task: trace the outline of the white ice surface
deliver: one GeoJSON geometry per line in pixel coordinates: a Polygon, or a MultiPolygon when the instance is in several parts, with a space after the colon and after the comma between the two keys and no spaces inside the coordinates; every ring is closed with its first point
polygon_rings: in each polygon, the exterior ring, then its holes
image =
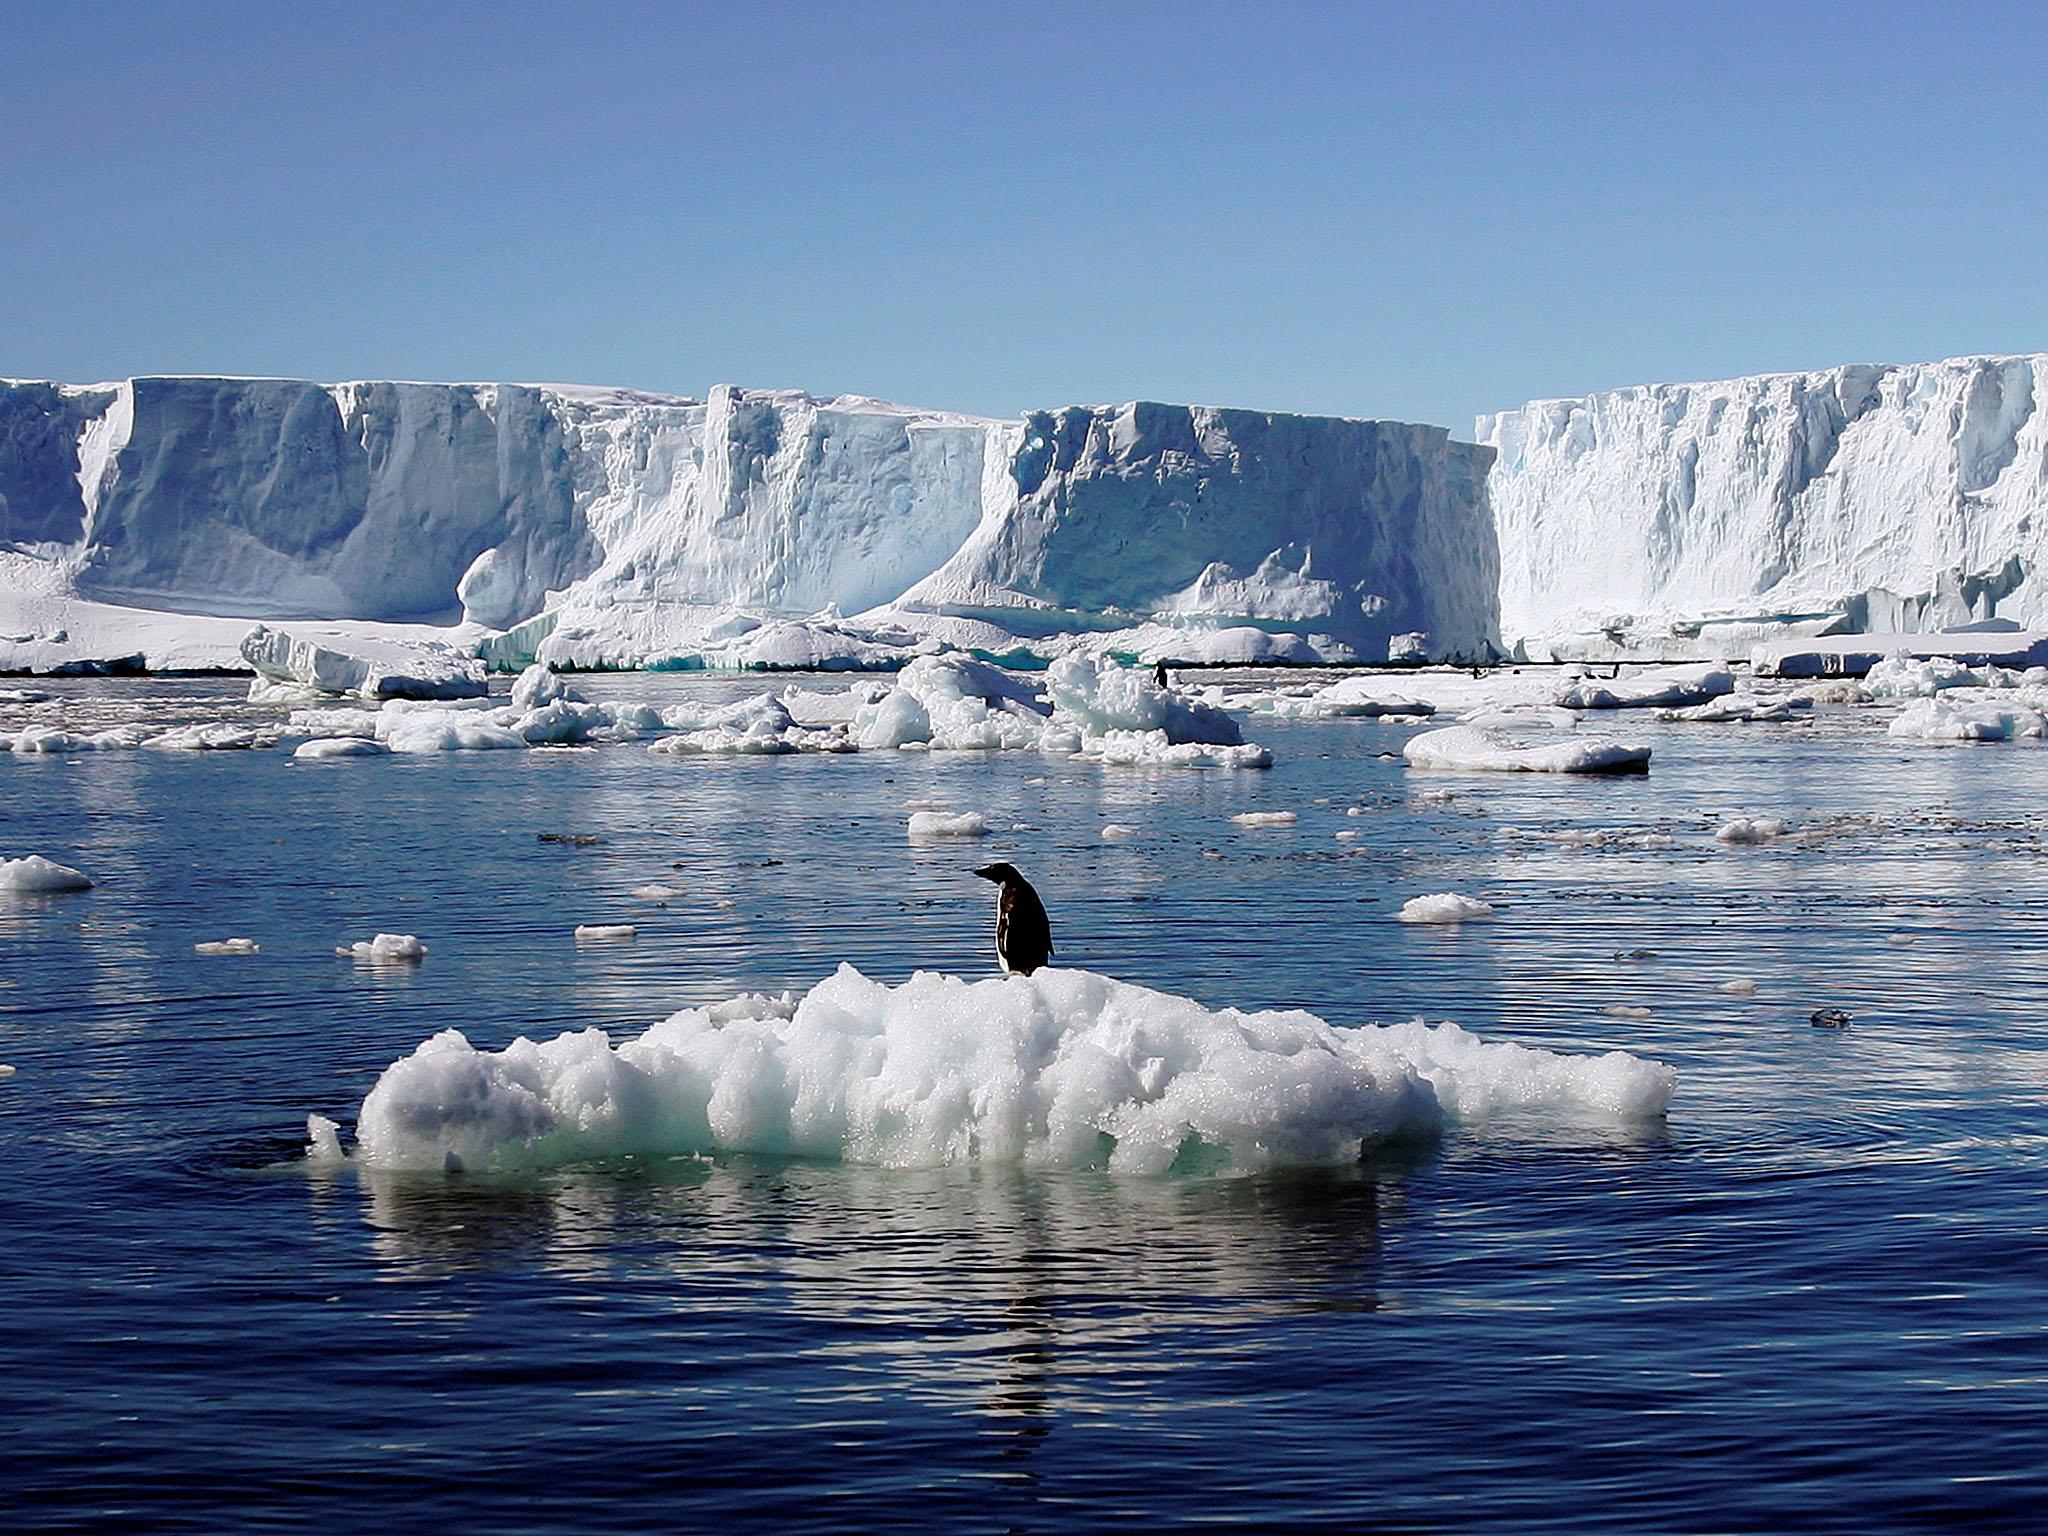
{"type": "Polygon", "coordinates": [[[1417,896],[1406,901],[1397,913],[1397,921],[1413,924],[1453,924],[1490,917],[1495,909],[1487,902],[1455,893],[1438,893],[1417,896]]]}
{"type": "Polygon", "coordinates": [[[1543,772],[1588,774],[1641,771],[1647,767],[1652,748],[1603,738],[1566,736],[1538,741],[1496,726],[1458,726],[1423,733],[1409,740],[1404,752],[1407,762],[1416,768],[1506,772],[1543,772]]]}
{"type": "Polygon", "coordinates": [[[94,882],[77,869],[54,862],[40,855],[29,855],[18,859],[0,859],[0,893],[23,894],[46,894],[76,892],[93,888],[94,882]]]}
{"type": "Polygon", "coordinates": [[[1488,485],[1502,547],[1502,633],[1509,642],[1570,635],[1675,655],[1674,642],[1735,656],[1776,628],[1930,629],[1991,614],[2048,626],[2048,410],[2048,355],[1962,358],[1909,366],[1845,366],[1822,371],[1619,389],[1575,399],[1542,400],[1478,420],[1476,436],[1500,455],[1488,485]]]}
{"type": "Polygon", "coordinates": [[[336,949],[338,955],[374,964],[414,962],[423,959],[428,949],[415,935],[386,933],[379,932],[371,940],[360,940],[336,949]]]}
{"type": "Polygon", "coordinates": [[[712,1008],[689,1008],[622,1043],[595,1028],[482,1052],[450,1029],[388,1067],[360,1106],[356,1155],[370,1166],[435,1170],[541,1167],[617,1156],[733,1152],[803,1155],[898,1167],[977,1162],[1158,1174],[1180,1167],[1237,1172],[1278,1165],[1348,1163],[1373,1141],[1513,1110],[1584,1122],[1636,1122],[1663,1114],[1676,1082],[1670,1067],[1623,1054],[1572,1056],[1481,1040],[1454,1025],[1336,1028],[1303,1011],[1239,1013],[1070,968],[971,983],[926,972],[892,988],[844,966],[801,998],[746,995],[712,1008]]]}

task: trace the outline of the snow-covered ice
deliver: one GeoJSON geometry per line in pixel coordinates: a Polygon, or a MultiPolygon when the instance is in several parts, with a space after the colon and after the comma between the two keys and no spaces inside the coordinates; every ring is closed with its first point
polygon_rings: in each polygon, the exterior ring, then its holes
{"type": "MultiPolygon", "coordinates": [[[[1887,731],[1894,738],[1942,743],[2007,741],[2048,737],[2048,714],[2001,691],[1972,689],[1913,699],[1890,724],[1887,731]]],[[[2048,708],[2048,690],[2037,696],[2040,704],[2048,708]]]]}
{"type": "Polygon", "coordinates": [[[1191,1000],[1070,968],[975,982],[924,972],[893,988],[844,966],[801,998],[746,995],[710,1008],[687,1008],[627,1041],[593,1028],[489,1052],[446,1030],[385,1070],[360,1107],[355,1155],[371,1166],[439,1171],[540,1167],[630,1155],[742,1152],[815,1156],[898,1167],[973,1162],[1051,1167],[1107,1167],[1116,1173],[1241,1172],[1274,1165],[1349,1163],[1374,1141],[1515,1110],[1582,1122],[1634,1122],[1664,1114],[1676,1081],[1669,1066],[1628,1055],[1576,1056],[1481,1040],[1453,1024],[1339,1028],[1303,1011],[1212,1011],[1191,1000]]]}
{"type": "Polygon", "coordinates": [[[239,645],[243,659],[265,680],[299,685],[318,693],[372,698],[446,699],[481,696],[487,691],[482,661],[443,642],[413,645],[387,640],[359,639],[345,645],[323,641],[258,624],[239,645]]]}
{"type": "Polygon", "coordinates": [[[1496,726],[1458,726],[1422,733],[1408,742],[1403,752],[1409,765],[1419,768],[1475,771],[1597,774],[1647,771],[1652,748],[1603,738],[1566,736],[1537,741],[1496,726]]]}
{"type": "Polygon", "coordinates": [[[1234,814],[1230,819],[1240,827],[1251,829],[1290,827],[1296,825],[1299,819],[1298,813],[1290,810],[1273,811],[1251,811],[1234,814]]]}
{"type": "Polygon", "coordinates": [[[985,815],[972,812],[951,814],[935,811],[916,811],[909,817],[908,836],[913,840],[952,838],[978,838],[988,835],[991,829],[985,815]]]}
{"type": "Polygon", "coordinates": [[[201,955],[214,956],[245,956],[260,953],[260,945],[248,937],[235,937],[223,940],[197,942],[194,946],[195,952],[201,955]]]}
{"type": "Polygon", "coordinates": [[[310,739],[300,744],[293,752],[294,760],[321,760],[389,755],[391,749],[380,742],[353,736],[336,736],[310,739]]]}
{"type": "Polygon", "coordinates": [[[379,933],[369,940],[360,940],[336,949],[337,955],[371,963],[401,963],[418,961],[424,958],[428,948],[415,936],[408,934],[379,933]]]}
{"type": "Polygon", "coordinates": [[[1399,922],[1414,924],[1452,924],[1491,917],[1495,908],[1485,901],[1455,893],[1437,893],[1417,896],[1405,902],[1396,915],[1399,922]]]}

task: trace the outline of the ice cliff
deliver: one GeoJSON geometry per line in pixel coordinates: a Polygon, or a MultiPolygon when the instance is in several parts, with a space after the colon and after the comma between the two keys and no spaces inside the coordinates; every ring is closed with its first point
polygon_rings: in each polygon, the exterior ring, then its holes
{"type": "Polygon", "coordinates": [[[1538,656],[1647,652],[1747,655],[1749,641],[1794,631],[1930,629],[1994,617],[2048,626],[2048,582],[2042,577],[2048,508],[2048,355],[1964,358],[1912,366],[1853,366],[1701,384],[1645,386],[1532,404],[1479,419],[1475,436],[1499,452],[1489,488],[1500,539],[1502,634],[1538,656]]]}
{"type": "Polygon", "coordinates": [[[103,386],[0,382],[0,599],[11,642],[44,654],[69,601],[118,631],[108,612],[450,624],[511,633],[502,659],[553,645],[557,661],[618,665],[859,655],[936,636],[1059,635],[1161,625],[1206,635],[1240,631],[1266,653],[1385,656],[1394,639],[1420,632],[1435,655],[1479,654],[1494,639],[1498,569],[1483,485],[1490,454],[1433,427],[1144,404],[1071,408],[1000,421],[850,398],[716,387],[706,401],[580,387],[142,378],[103,386]]]}

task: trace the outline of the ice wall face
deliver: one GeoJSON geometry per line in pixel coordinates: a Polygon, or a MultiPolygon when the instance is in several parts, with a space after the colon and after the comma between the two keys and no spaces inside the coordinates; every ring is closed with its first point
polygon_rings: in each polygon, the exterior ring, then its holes
{"type": "Polygon", "coordinates": [[[458,580],[483,549],[501,548],[515,573],[506,605],[539,604],[547,589],[589,569],[598,555],[576,515],[578,467],[544,391],[511,386],[317,385],[298,381],[146,378],[71,396],[68,413],[50,409],[47,384],[0,384],[0,415],[19,444],[38,410],[45,424],[36,452],[0,474],[9,505],[0,538],[69,546],[45,552],[64,561],[78,594],[107,602],[217,614],[393,620],[453,619],[458,580]]]}
{"type": "Polygon", "coordinates": [[[1479,654],[1496,634],[1497,549],[1483,485],[1490,454],[1432,427],[1141,403],[1034,413],[1008,432],[984,485],[982,521],[950,561],[905,593],[897,608],[972,616],[1026,634],[1168,616],[1326,633],[1378,661],[1394,635],[1426,630],[1439,651],[1479,654]]]}
{"type": "Polygon", "coordinates": [[[1919,630],[1991,615],[2037,625],[2048,621],[2048,588],[2042,577],[2048,509],[2048,355],[1959,359],[1904,367],[1859,366],[1704,384],[1641,387],[1531,405],[1479,419],[1476,436],[1500,452],[1490,488],[1502,549],[1501,621],[1509,642],[1633,624],[1642,632],[1674,622],[1681,633],[1722,619],[1919,630]]]}
{"type": "Polygon", "coordinates": [[[1074,407],[1005,422],[848,397],[717,387],[707,401],[568,387],[148,378],[88,389],[0,382],[0,548],[28,558],[75,597],[134,607],[269,619],[469,620],[493,630],[558,630],[569,653],[609,664],[679,654],[766,618],[826,613],[989,617],[1033,635],[1109,629],[1150,620],[1327,636],[1378,660],[1391,635],[1423,630],[1441,652],[1476,654],[1494,638],[1496,556],[1482,482],[1490,453],[1428,427],[1170,406],[1074,407]]]}
{"type": "Polygon", "coordinates": [[[605,557],[574,596],[591,601],[750,606],[789,614],[811,614],[832,605],[851,611],[883,603],[936,567],[980,520],[984,450],[994,424],[978,418],[908,409],[855,397],[823,403],[795,391],[749,391],[719,385],[684,433],[660,443],[630,425],[587,428],[587,439],[607,438],[605,485],[587,511],[605,557]]]}

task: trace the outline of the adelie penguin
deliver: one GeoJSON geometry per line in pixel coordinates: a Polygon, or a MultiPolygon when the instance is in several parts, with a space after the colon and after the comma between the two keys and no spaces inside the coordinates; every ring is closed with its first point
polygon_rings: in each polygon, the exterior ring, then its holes
{"type": "Polygon", "coordinates": [[[1048,962],[1054,953],[1047,913],[1036,891],[1012,864],[998,862],[972,871],[976,875],[1000,885],[995,946],[1000,965],[1006,974],[1028,976],[1048,962]]]}

